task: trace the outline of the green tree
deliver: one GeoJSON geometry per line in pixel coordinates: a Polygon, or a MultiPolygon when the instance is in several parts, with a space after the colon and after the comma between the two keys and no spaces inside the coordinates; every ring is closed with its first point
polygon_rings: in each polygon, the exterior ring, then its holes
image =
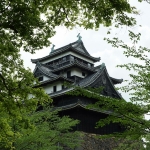
{"type": "Polygon", "coordinates": [[[29,115],[33,110],[34,112],[39,101],[42,104],[52,100],[44,92],[42,89],[37,89],[33,88],[35,82],[36,83],[37,82],[33,75],[29,70],[25,70],[23,66],[22,60],[20,60],[20,55],[14,52],[10,52],[6,50],[3,54],[0,55],[0,62],[1,66],[0,71],[0,88],[1,86],[0,93],[0,142],[0,146],[13,147],[13,144],[16,138],[20,136],[19,132],[15,130],[15,126],[17,121],[18,125],[25,129],[28,128],[32,128],[32,125],[29,120],[29,117],[23,115],[28,113],[29,115]],[[29,97],[29,94],[33,95],[31,96],[33,97],[29,97]],[[15,124],[14,123],[15,120],[15,124]]]}
{"type": "Polygon", "coordinates": [[[49,149],[54,150],[62,149],[65,147],[67,147],[73,149],[80,144],[81,141],[80,140],[81,133],[80,133],[76,131],[72,131],[72,127],[73,127],[79,122],[76,120],[74,120],[66,116],[60,118],[57,113],[59,113],[57,111],[48,106],[45,106],[43,110],[32,113],[30,119],[31,119],[31,123],[34,124],[34,128],[33,129],[29,129],[27,130],[22,128],[18,128],[22,134],[15,142],[14,144],[16,149],[19,150],[27,150],[25,149],[32,150],[45,150],[49,149]]]}
{"type": "MultiPolygon", "coordinates": [[[[131,31],[129,31],[129,36],[132,43],[132,47],[126,44],[121,40],[117,38],[113,38],[113,40],[111,40],[107,39],[108,42],[112,44],[112,46],[119,48],[123,48],[124,50],[124,54],[126,57],[130,57],[135,59],[139,63],[131,63],[120,65],[117,66],[125,68],[131,72],[129,75],[130,75],[131,81],[128,81],[126,85],[120,89],[124,92],[130,92],[130,101],[131,106],[132,106],[129,111],[127,108],[126,112],[124,109],[124,114],[127,118],[127,121],[129,126],[129,130],[130,138],[132,139],[137,136],[141,137],[139,138],[143,140],[143,144],[145,144],[146,148],[148,148],[150,142],[149,138],[150,132],[150,122],[145,117],[146,114],[149,114],[150,110],[150,66],[150,61],[149,57],[150,53],[150,49],[146,47],[141,46],[140,47],[138,43],[140,40],[141,34],[139,33],[136,34],[131,31]],[[139,109],[135,110],[136,106],[139,109]]],[[[129,107],[129,103],[126,102],[126,106],[129,107]]]]}
{"type": "Polygon", "coordinates": [[[35,111],[39,102],[41,103],[41,105],[50,101],[50,98],[46,95],[42,89],[37,89],[33,88],[34,84],[37,83],[29,69],[28,70],[24,69],[23,62],[20,58],[19,52],[21,48],[25,51],[33,53],[37,50],[41,49],[45,46],[49,46],[50,44],[49,38],[51,38],[55,33],[55,27],[60,25],[64,25],[71,28],[77,25],[85,27],[86,29],[91,28],[98,28],[100,24],[104,24],[105,26],[109,26],[114,21],[121,25],[133,25],[137,22],[133,18],[128,16],[128,14],[133,13],[137,13],[135,8],[131,6],[126,0],[115,1],[109,0],[100,1],[86,0],[78,0],[74,1],[70,0],[61,0],[57,1],[51,0],[38,0],[34,1],[16,0],[11,1],[5,0],[1,0],[0,7],[0,76],[0,143],[0,147],[7,147],[12,150],[14,147],[15,140],[22,136],[21,130],[16,130],[16,125],[23,129],[28,129],[33,128],[34,123],[33,125],[30,120],[31,119],[24,114],[30,114],[35,111]],[[32,94],[32,97],[28,96],[32,94]]]}
{"type": "MultiPolygon", "coordinates": [[[[67,27],[73,27],[77,25],[82,26],[87,29],[99,28],[99,24],[103,24],[107,26],[110,26],[112,22],[116,22],[122,25],[126,25],[130,26],[135,24],[135,19],[126,15],[132,13],[137,13],[135,8],[131,6],[127,0],[120,0],[119,2],[116,0],[113,1],[109,0],[105,0],[101,1],[101,0],[96,1],[88,0],[74,0],[76,1],[68,0],[60,0],[56,1],[50,0],[38,0],[34,1],[32,0],[28,1],[20,0],[16,0],[12,1],[2,0],[0,4],[0,21],[1,19],[0,26],[1,36],[3,40],[2,43],[10,42],[16,49],[20,49],[21,46],[25,51],[33,52],[32,53],[36,50],[43,48],[43,46],[49,46],[50,43],[49,38],[53,36],[55,32],[55,27],[60,25],[64,25],[67,27]]],[[[0,48],[4,51],[6,51],[5,47],[0,48]]],[[[11,49],[9,49],[10,52],[14,50],[11,49]]]]}
{"type": "Polygon", "coordinates": [[[126,57],[131,57],[138,60],[139,64],[135,63],[131,63],[122,65],[118,65],[119,67],[123,67],[132,72],[130,73],[131,81],[128,81],[126,86],[119,88],[124,92],[130,92],[131,97],[129,102],[122,99],[118,99],[101,95],[100,96],[101,90],[88,88],[89,89],[81,89],[80,87],[76,87],[76,92],[70,94],[80,95],[98,100],[96,103],[88,106],[101,111],[104,110],[104,111],[108,110],[112,112],[107,118],[99,120],[96,125],[97,128],[102,127],[108,124],[113,123],[118,123],[124,127],[124,132],[118,133],[113,133],[109,135],[101,136],[103,138],[115,137],[120,139],[124,139],[122,143],[118,149],[148,149],[150,141],[149,142],[150,128],[150,120],[145,119],[145,115],[149,113],[150,111],[150,58],[149,60],[150,49],[138,45],[138,41],[140,40],[141,33],[136,34],[129,30],[129,36],[131,40],[132,46],[130,46],[125,43],[117,38],[113,38],[111,41],[108,37],[107,42],[113,45],[112,46],[120,49],[124,49],[124,53],[126,57]]]}

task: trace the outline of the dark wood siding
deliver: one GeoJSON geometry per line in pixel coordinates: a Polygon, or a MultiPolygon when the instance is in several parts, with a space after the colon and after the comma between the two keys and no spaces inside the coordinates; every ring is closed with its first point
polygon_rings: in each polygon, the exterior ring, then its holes
{"type": "Polygon", "coordinates": [[[97,122],[101,119],[105,118],[109,115],[103,113],[97,112],[96,112],[82,108],[79,106],[80,107],[73,108],[69,110],[67,110],[60,112],[61,117],[62,116],[66,115],[71,117],[71,118],[80,120],[80,123],[73,129],[75,130],[82,131],[87,133],[91,133],[103,135],[106,134],[110,134],[114,132],[121,132],[122,130],[119,124],[110,124],[104,127],[99,128],[95,128],[96,126],[96,122],[97,122]]]}

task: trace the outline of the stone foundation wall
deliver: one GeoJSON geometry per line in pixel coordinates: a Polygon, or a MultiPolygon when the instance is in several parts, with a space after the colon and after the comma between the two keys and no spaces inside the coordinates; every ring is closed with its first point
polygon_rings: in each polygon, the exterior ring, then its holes
{"type": "Polygon", "coordinates": [[[117,141],[117,143],[114,138],[108,139],[100,139],[94,134],[92,134],[84,133],[82,146],[81,147],[79,150],[112,150],[116,147],[117,147],[120,142],[121,141],[117,141]]]}
{"type": "MultiPolygon", "coordinates": [[[[117,148],[118,148],[118,149],[119,150],[128,150],[129,146],[131,148],[129,149],[135,150],[139,150],[141,146],[141,144],[137,141],[132,142],[130,141],[121,140],[113,138],[105,139],[99,139],[96,134],[83,133],[83,137],[81,138],[82,142],[82,145],[80,147],[73,149],[76,150],[113,150],[117,148]],[[119,148],[118,147],[120,144],[121,143],[125,146],[127,147],[119,147],[119,148]]],[[[66,149],[64,150],[74,150],[72,149],[64,148],[66,149]]]]}

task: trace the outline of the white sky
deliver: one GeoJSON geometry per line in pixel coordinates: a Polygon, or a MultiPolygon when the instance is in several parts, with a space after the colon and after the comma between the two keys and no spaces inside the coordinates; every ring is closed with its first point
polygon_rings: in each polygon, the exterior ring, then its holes
{"type": "MultiPolygon", "coordinates": [[[[101,26],[98,31],[90,30],[85,30],[82,28],[74,28],[73,30],[69,30],[64,27],[57,27],[56,30],[56,34],[52,39],[51,37],[51,42],[55,45],[55,49],[64,46],[77,40],[77,35],[79,32],[82,37],[82,40],[86,48],[91,55],[97,57],[101,57],[101,61],[96,65],[103,63],[106,65],[109,75],[116,78],[123,78],[124,80],[129,79],[128,73],[125,69],[117,68],[116,69],[116,65],[120,64],[124,64],[130,62],[135,62],[132,58],[126,58],[123,54],[123,50],[119,49],[115,49],[110,46],[112,45],[108,45],[106,41],[103,41],[104,37],[108,37],[107,33],[107,29],[101,26]]],[[[137,3],[136,0],[132,0],[132,4],[136,6],[140,12],[140,16],[136,17],[139,25],[142,25],[130,28],[125,27],[121,29],[116,30],[115,28],[112,28],[111,37],[120,36],[126,43],[130,44],[130,42],[128,38],[127,37],[128,29],[133,31],[140,32],[142,33],[142,37],[140,43],[141,46],[149,47],[150,41],[150,16],[149,18],[150,10],[150,4],[149,4],[145,2],[141,3],[137,3]]],[[[36,65],[31,63],[31,59],[40,58],[44,56],[48,55],[51,50],[51,47],[48,47],[36,52],[37,53],[33,55],[29,54],[31,53],[21,52],[21,56],[24,61],[24,63],[25,67],[29,67],[32,71],[36,65]]],[[[127,100],[129,99],[129,95],[125,93],[122,93],[122,96],[127,100]]],[[[136,62],[137,63],[141,63],[137,61],[136,62]]]]}

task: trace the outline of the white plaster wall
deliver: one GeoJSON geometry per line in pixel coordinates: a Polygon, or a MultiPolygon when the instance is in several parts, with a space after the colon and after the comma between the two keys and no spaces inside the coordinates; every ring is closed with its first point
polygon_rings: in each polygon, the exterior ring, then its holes
{"type": "Polygon", "coordinates": [[[44,81],[51,79],[46,76],[43,76],[43,81],[44,81]]]}
{"type": "Polygon", "coordinates": [[[53,57],[53,58],[42,61],[40,62],[44,64],[50,61],[52,61],[60,58],[70,54],[74,56],[84,60],[93,64],[95,63],[91,60],[89,59],[88,59],[83,56],[80,55],[73,52],[66,52],[62,54],[61,54],[58,56],[53,57]]]}
{"type": "MultiPolygon", "coordinates": [[[[83,78],[87,76],[87,72],[85,71],[80,70],[82,69],[77,68],[73,68],[69,70],[68,71],[71,71],[71,76],[75,76],[73,75],[83,78]],[[85,74],[85,76],[82,76],[82,72],[86,73],[85,74]]],[[[65,77],[67,77],[67,71],[65,72],[60,73],[65,77]]]]}
{"type": "Polygon", "coordinates": [[[50,84],[48,85],[43,87],[43,88],[47,94],[52,93],[53,93],[53,86],[57,86],[57,91],[63,90],[62,89],[62,85],[63,83],[59,81],[56,82],[52,84],[50,84]]]}
{"type": "MultiPolygon", "coordinates": [[[[51,79],[49,77],[45,76],[43,76],[43,80],[42,81],[38,81],[41,82],[51,79]]],[[[41,77],[41,76],[40,75],[40,77],[41,77]]],[[[37,78],[38,78],[38,77],[37,76],[37,78]]]]}
{"type": "Polygon", "coordinates": [[[77,68],[73,68],[71,71],[71,76],[74,76],[75,75],[79,77],[83,78],[87,76],[87,72],[83,71],[82,70],[77,68]],[[85,74],[85,76],[82,76],[82,72],[86,73],[85,74]]]}

